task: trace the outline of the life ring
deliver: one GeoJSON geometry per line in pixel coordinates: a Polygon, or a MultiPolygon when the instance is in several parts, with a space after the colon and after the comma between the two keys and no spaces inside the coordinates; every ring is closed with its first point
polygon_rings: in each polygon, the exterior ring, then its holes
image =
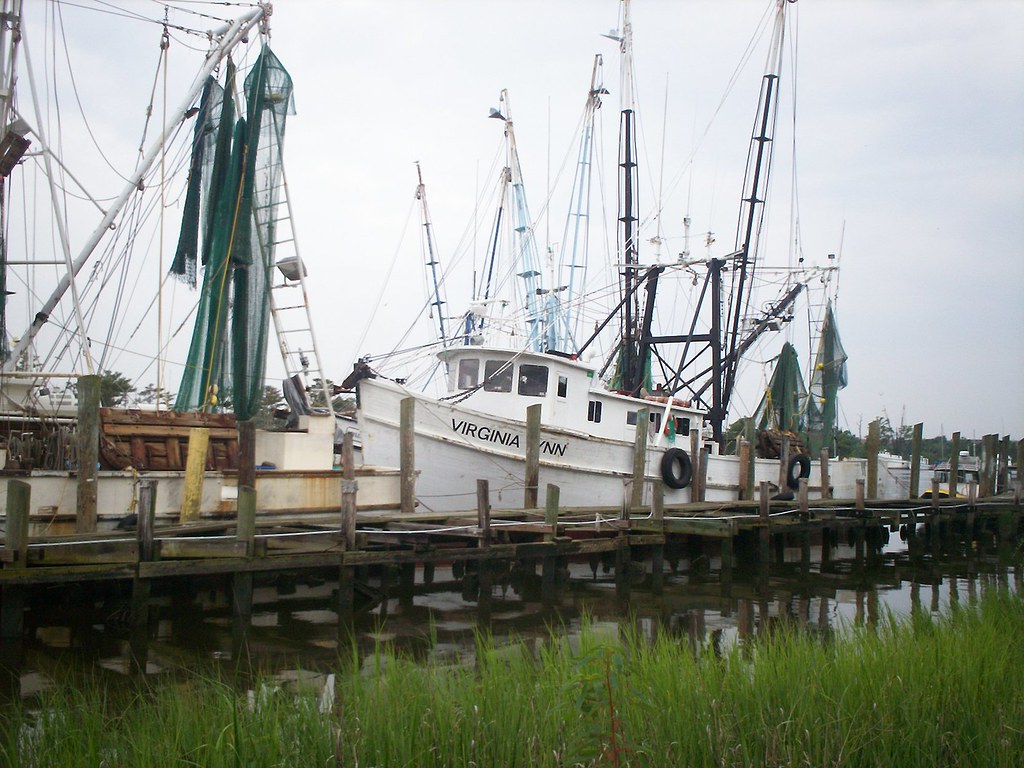
{"type": "Polygon", "coordinates": [[[811,464],[810,458],[803,454],[793,454],[790,458],[787,471],[787,485],[794,490],[799,488],[799,480],[802,478],[808,478],[810,474],[811,464]]]}
{"type": "Polygon", "coordinates": [[[675,489],[683,489],[690,484],[692,477],[692,464],[688,455],[684,450],[677,448],[669,448],[662,456],[660,465],[661,473],[664,483],[669,487],[675,489]]]}

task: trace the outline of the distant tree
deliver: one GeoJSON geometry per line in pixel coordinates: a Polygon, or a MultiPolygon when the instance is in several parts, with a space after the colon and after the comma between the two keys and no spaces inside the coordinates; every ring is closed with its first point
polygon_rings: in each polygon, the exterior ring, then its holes
{"type": "Polygon", "coordinates": [[[168,410],[173,406],[174,394],[165,389],[159,390],[154,384],[148,384],[136,395],[135,399],[138,403],[149,404],[159,403],[161,408],[168,410]]]}
{"type": "Polygon", "coordinates": [[[325,386],[321,384],[321,379],[315,378],[309,389],[309,401],[312,408],[326,408],[326,400],[324,394],[325,389],[332,394],[332,406],[336,414],[354,408],[354,399],[342,396],[342,389],[330,379],[324,379],[325,386]]]}
{"type": "Polygon", "coordinates": [[[835,458],[865,457],[865,451],[863,442],[855,435],[848,430],[839,430],[834,434],[835,458]]]}
{"type": "Polygon", "coordinates": [[[120,372],[107,371],[100,374],[99,388],[100,404],[104,407],[112,407],[121,406],[125,404],[130,394],[135,391],[134,385],[120,372]]]}
{"type": "Polygon", "coordinates": [[[263,391],[260,410],[253,419],[257,428],[267,430],[281,429],[284,422],[276,417],[275,412],[283,398],[282,392],[273,386],[265,385],[263,391]]]}

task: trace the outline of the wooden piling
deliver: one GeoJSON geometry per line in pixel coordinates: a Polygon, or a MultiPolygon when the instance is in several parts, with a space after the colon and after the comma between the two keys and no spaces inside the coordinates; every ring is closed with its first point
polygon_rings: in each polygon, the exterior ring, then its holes
{"type": "Polygon", "coordinates": [[[933,479],[931,486],[931,507],[933,511],[937,511],[939,505],[940,491],[940,484],[937,479],[933,479]]]}
{"type": "Polygon", "coordinates": [[[151,579],[142,577],[140,572],[144,564],[153,561],[156,556],[155,545],[155,515],[157,496],[157,481],[150,479],[144,479],[139,482],[136,531],[138,558],[135,575],[132,582],[131,613],[131,626],[129,642],[130,663],[135,673],[144,673],[147,665],[148,648],[149,604],[152,586],[151,579]]]}
{"type": "Polygon", "coordinates": [[[996,470],[998,451],[998,435],[994,434],[983,435],[982,442],[982,453],[981,484],[980,497],[985,498],[995,495],[996,489],[996,470]]]}
{"type": "Polygon", "coordinates": [[[878,498],[878,456],[880,448],[880,422],[876,419],[869,424],[869,432],[866,446],[867,460],[867,482],[866,493],[868,498],[874,499],[878,498]]]}
{"type": "Polygon", "coordinates": [[[753,500],[754,496],[755,482],[755,452],[753,447],[755,436],[753,418],[745,418],[743,427],[744,433],[744,438],[750,448],[748,452],[746,461],[747,471],[747,479],[744,488],[745,495],[744,499],[749,500],[753,500]]]}
{"type": "Polygon", "coordinates": [[[185,480],[180,513],[180,519],[182,523],[193,522],[199,519],[201,506],[203,485],[209,442],[210,432],[208,428],[202,427],[192,427],[189,432],[188,450],[186,464],[185,480]]]}
{"type": "Polygon", "coordinates": [[[648,434],[650,427],[650,420],[649,409],[641,408],[637,413],[637,420],[635,432],[632,473],[632,488],[629,503],[630,510],[640,507],[643,502],[643,496],[648,438],[648,434]]]}
{"type": "Polygon", "coordinates": [[[855,482],[855,509],[857,514],[861,516],[864,514],[866,508],[865,503],[865,480],[859,477],[855,482]]]}
{"type": "Polygon", "coordinates": [[[238,436],[238,467],[237,484],[239,488],[246,486],[255,488],[256,484],[255,474],[256,458],[256,425],[252,419],[237,422],[238,436]]]}
{"type": "Polygon", "coordinates": [[[809,501],[808,478],[800,478],[798,486],[798,498],[800,519],[806,522],[810,519],[809,506],[809,501]]]}
{"type": "MultiPolygon", "coordinates": [[[[351,432],[345,432],[342,443],[341,466],[342,470],[340,514],[341,518],[342,546],[346,552],[356,550],[357,483],[355,475],[353,437],[351,432]]],[[[406,446],[412,452],[414,403],[412,397],[401,400],[400,425],[401,460],[400,475],[402,512],[404,512],[408,501],[414,509],[415,499],[415,483],[410,454],[407,467],[406,446]]],[[[342,564],[338,571],[339,576],[336,606],[340,630],[350,622],[354,613],[355,595],[355,570],[353,566],[342,564]]]]}
{"type": "Polygon", "coordinates": [[[920,494],[919,484],[920,480],[921,446],[923,435],[923,423],[919,422],[914,425],[912,433],[911,464],[911,470],[909,494],[910,498],[917,498],[920,494]]]}
{"type": "Polygon", "coordinates": [[[788,488],[788,466],[791,448],[790,443],[790,438],[784,435],[781,440],[779,469],[778,478],[778,488],[782,491],[788,488]]]}
{"type": "Polygon", "coordinates": [[[527,425],[525,455],[525,472],[524,507],[531,509],[538,507],[539,486],[540,434],[541,428],[541,404],[535,404],[527,407],[527,425]]]}
{"type": "Polygon", "coordinates": [[[136,531],[138,547],[138,557],[140,562],[148,562],[154,559],[155,512],[157,493],[157,481],[150,479],[139,480],[139,486],[137,508],[137,520],[136,531]]]}
{"type": "Polygon", "coordinates": [[[822,499],[828,499],[832,498],[832,492],[830,476],[829,457],[829,448],[822,448],[820,454],[820,483],[821,489],[820,491],[822,499]]]}
{"type": "Polygon", "coordinates": [[[955,498],[958,493],[958,481],[959,459],[961,432],[954,432],[951,437],[951,441],[949,465],[949,475],[948,492],[950,498],[955,498]]]}
{"type": "Polygon", "coordinates": [[[406,514],[413,514],[415,506],[415,399],[411,397],[402,398],[400,405],[400,475],[401,513],[406,514]]]}
{"type": "Polygon", "coordinates": [[[1003,493],[1009,489],[1009,465],[1010,443],[1010,436],[1006,435],[999,441],[995,493],[1003,493]]]}
{"type": "Polygon", "coordinates": [[[770,502],[769,483],[761,480],[759,490],[759,547],[760,561],[764,564],[769,563],[770,553],[770,502]]]}
{"type": "Polygon", "coordinates": [[[749,500],[752,494],[748,492],[748,486],[752,485],[750,460],[751,446],[749,442],[743,438],[739,438],[739,442],[738,495],[738,500],[749,500]]]}
{"type": "Polygon", "coordinates": [[[700,460],[695,470],[697,478],[699,479],[699,488],[698,501],[702,502],[706,501],[708,467],[710,463],[708,459],[711,449],[711,445],[704,445],[700,453],[700,460]]]}
{"type": "MultiPolygon", "coordinates": [[[[19,569],[27,568],[28,562],[28,521],[31,502],[31,486],[25,481],[8,479],[6,516],[5,547],[11,557],[10,561],[4,564],[4,568],[19,569]]],[[[20,584],[6,583],[0,589],[0,641],[12,641],[21,639],[24,627],[24,609],[26,588],[20,584]]]]}
{"type": "Polygon", "coordinates": [[[651,507],[652,521],[656,526],[663,529],[664,523],[664,506],[665,486],[663,481],[659,478],[652,481],[652,503],[651,507]]]}
{"type": "MultiPolygon", "coordinates": [[[[353,436],[351,432],[346,432],[343,437],[341,460],[342,477],[341,482],[341,527],[345,550],[350,551],[356,549],[356,533],[357,499],[358,484],[355,477],[353,436]]],[[[403,481],[403,493],[402,504],[404,513],[405,498],[403,481]]]]}
{"type": "MultiPolygon", "coordinates": [[[[243,641],[247,636],[251,621],[253,598],[253,573],[248,571],[239,571],[232,574],[232,618],[235,625],[233,634],[237,640],[243,641]]],[[[254,486],[240,485],[238,489],[236,524],[236,540],[244,544],[247,558],[255,555],[255,535],[256,492],[254,486]]],[[[242,641],[235,644],[241,647],[242,641]]]]}
{"type": "Polygon", "coordinates": [[[479,546],[485,548],[489,546],[491,541],[490,516],[491,511],[489,499],[489,482],[485,479],[477,479],[477,514],[479,535],[479,546]]]}
{"type": "Polygon", "coordinates": [[[557,525],[559,509],[559,502],[560,490],[559,486],[552,484],[548,484],[546,492],[545,523],[548,529],[545,533],[545,541],[554,541],[557,536],[557,525]]]}
{"type": "Polygon", "coordinates": [[[92,532],[96,530],[97,518],[97,468],[99,457],[99,431],[100,377],[95,375],[79,376],[77,388],[78,405],[77,412],[76,441],[78,464],[76,522],[76,530],[80,533],[92,532]]]}
{"type": "Polygon", "coordinates": [[[700,430],[696,427],[692,427],[690,433],[691,482],[690,487],[692,502],[700,501],[702,497],[702,490],[700,487],[700,474],[699,467],[702,457],[700,451],[700,430]]]}
{"type": "Polygon", "coordinates": [[[1016,460],[1017,474],[1014,492],[1014,504],[1019,507],[1021,502],[1022,489],[1024,489],[1024,438],[1017,441],[1016,460]]]}

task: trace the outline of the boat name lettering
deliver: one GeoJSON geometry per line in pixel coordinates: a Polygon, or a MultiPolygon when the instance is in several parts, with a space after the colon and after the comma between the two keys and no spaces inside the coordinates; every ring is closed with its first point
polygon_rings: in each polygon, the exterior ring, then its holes
{"type": "Polygon", "coordinates": [[[452,426],[454,431],[466,436],[489,442],[499,443],[505,446],[520,447],[520,440],[518,434],[478,425],[468,421],[452,419],[452,426]]]}
{"type": "MultiPolygon", "coordinates": [[[[455,432],[469,437],[510,447],[520,447],[520,436],[515,433],[480,425],[464,420],[459,420],[452,418],[452,427],[455,432]]],[[[561,457],[565,455],[568,445],[567,443],[557,443],[546,440],[540,440],[540,451],[544,454],[561,457]]]]}

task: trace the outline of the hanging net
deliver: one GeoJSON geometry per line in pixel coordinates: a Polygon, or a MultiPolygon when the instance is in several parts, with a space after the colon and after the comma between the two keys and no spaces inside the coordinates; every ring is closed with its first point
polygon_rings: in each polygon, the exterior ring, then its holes
{"type": "Polygon", "coordinates": [[[832,445],[837,423],[837,392],[847,385],[847,357],[840,340],[831,301],[827,306],[809,387],[809,401],[807,427],[811,437],[812,447],[818,449],[832,445]]]}
{"type": "Polygon", "coordinates": [[[769,385],[754,415],[755,422],[759,430],[778,430],[799,433],[805,428],[805,406],[807,398],[807,391],[802,379],[796,348],[787,342],[780,353],[769,385]]]}
{"type": "Polygon", "coordinates": [[[252,418],[261,406],[270,314],[270,271],[274,262],[274,224],[270,215],[280,191],[282,146],[286,116],[294,113],[291,77],[266,45],[245,80],[245,117],[235,117],[235,69],[229,61],[222,97],[212,85],[199,106],[203,124],[196,125],[186,212],[192,218],[183,225],[173,271],[188,280],[190,268],[194,275],[199,252],[204,269],[200,298],[187,364],[175,405],[175,410],[233,410],[240,421],[252,418]],[[201,188],[193,192],[193,181],[201,175],[201,188]],[[196,241],[201,228],[203,237],[200,251],[196,241]]]}

